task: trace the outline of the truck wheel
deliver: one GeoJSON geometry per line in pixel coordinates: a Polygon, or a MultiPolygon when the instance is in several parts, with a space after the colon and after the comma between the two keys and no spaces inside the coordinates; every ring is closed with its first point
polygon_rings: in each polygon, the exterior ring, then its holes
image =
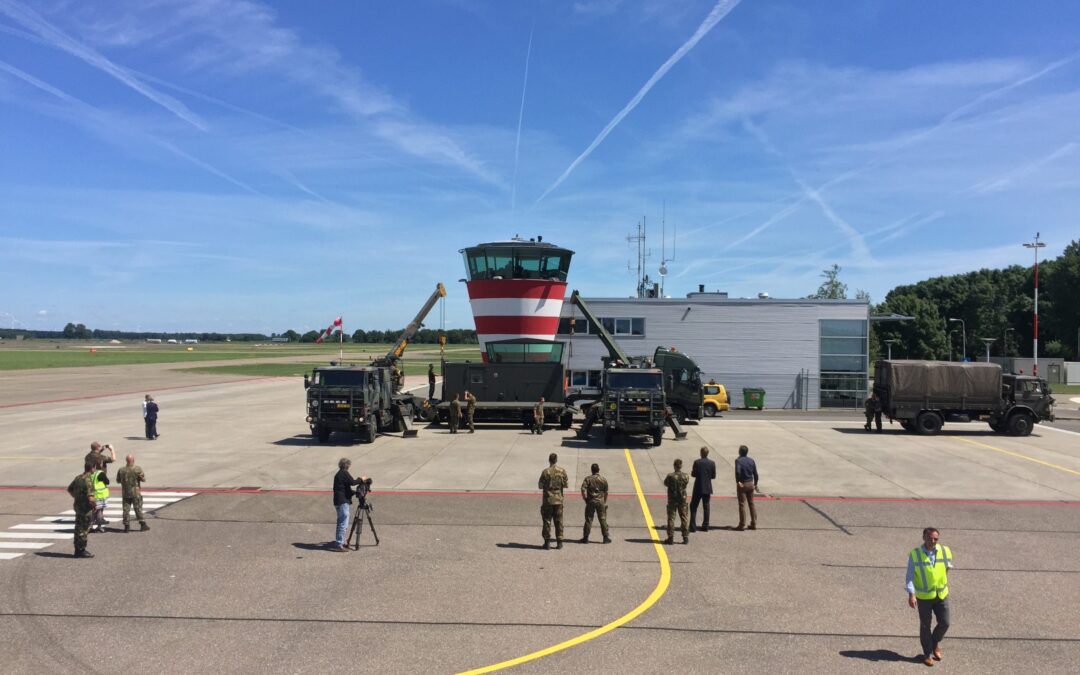
{"type": "Polygon", "coordinates": [[[1027,436],[1031,434],[1034,424],[1030,415],[1023,412],[1019,412],[1013,414],[1008,421],[1008,433],[1013,436],[1027,436]]]}
{"type": "Polygon", "coordinates": [[[1005,433],[1007,430],[1003,424],[990,422],[989,425],[992,430],[997,433],[1005,433]]]}
{"type": "Polygon", "coordinates": [[[573,420],[573,415],[569,412],[564,412],[560,419],[560,430],[567,430],[571,428],[573,420]]]}
{"type": "Polygon", "coordinates": [[[678,406],[674,406],[672,410],[673,413],[680,425],[685,424],[687,417],[687,413],[684,407],[678,406]]]}
{"type": "Polygon", "coordinates": [[[902,428],[908,431],[913,431],[915,427],[913,423],[909,420],[899,420],[900,424],[902,428]]]}
{"type": "Polygon", "coordinates": [[[715,417],[718,411],[716,406],[711,403],[707,403],[704,407],[704,411],[706,416],[711,417],[715,417]]]}
{"type": "Polygon", "coordinates": [[[328,443],[330,436],[330,430],[324,427],[320,426],[316,428],[315,435],[316,435],[320,443],[328,443]]]}
{"type": "Polygon", "coordinates": [[[605,429],[604,436],[604,443],[609,446],[613,444],[614,440],[614,431],[611,429],[605,429]]]}
{"type": "Polygon", "coordinates": [[[916,432],[921,435],[935,435],[939,433],[943,425],[943,421],[938,414],[931,412],[922,412],[916,419],[916,432]]]}
{"type": "Polygon", "coordinates": [[[368,444],[374,442],[377,432],[376,420],[373,416],[369,416],[366,420],[366,427],[360,434],[362,443],[368,444]]]}
{"type": "Polygon", "coordinates": [[[652,441],[654,447],[658,447],[661,445],[663,432],[662,430],[657,430],[652,433],[652,441]]]}

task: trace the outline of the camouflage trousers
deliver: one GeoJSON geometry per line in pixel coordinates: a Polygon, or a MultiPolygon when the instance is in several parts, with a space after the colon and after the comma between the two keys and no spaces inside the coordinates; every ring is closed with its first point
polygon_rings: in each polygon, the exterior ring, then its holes
{"type": "Polygon", "coordinates": [[[448,421],[450,433],[457,433],[459,426],[459,416],[450,415],[448,421]]]}
{"type": "Polygon", "coordinates": [[[94,512],[93,510],[76,510],[75,514],[74,533],[74,549],[76,553],[86,550],[87,546],[88,536],[94,512]]]}
{"type": "Polygon", "coordinates": [[[675,514],[678,513],[681,525],[681,532],[684,539],[688,538],[689,528],[689,520],[688,507],[685,501],[674,503],[669,501],[666,508],[667,514],[667,536],[670,540],[673,536],[675,514]]]}
{"type": "Polygon", "coordinates": [[[585,519],[583,533],[583,538],[588,538],[590,534],[592,526],[592,522],[594,514],[599,522],[603,538],[609,538],[609,530],[606,515],[607,509],[606,504],[598,502],[587,501],[585,508],[585,519]]]}
{"type": "Polygon", "coordinates": [[[466,416],[467,420],[467,425],[470,431],[473,432],[475,431],[474,414],[473,412],[468,412],[466,416]]]}
{"type": "Polygon", "coordinates": [[[544,503],[541,507],[541,514],[543,521],[542,534],[545,541],[551,540],[551,524],[554,523],[556,541],[562,541],[564,537],[563,518],[563,504],[557,504],[553,505],[544,503]]]}
{"type": "Polygon", "coordinates": [[[130,511],[134,508],[136,518],[140,523],[144,523],[145,519],[142,507],[143,501],[141,494],[130,497],[123,497],[123,513],[122,522],[126,525],[130,523],[130,511]]]}

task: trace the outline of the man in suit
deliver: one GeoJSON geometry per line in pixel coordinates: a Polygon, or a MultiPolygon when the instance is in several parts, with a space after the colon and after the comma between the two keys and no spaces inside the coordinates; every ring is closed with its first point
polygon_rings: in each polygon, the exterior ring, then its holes
{"type": "Polygon", "coordinates": [[[716,476],[716,466],[714,460],[708,459],[709,449],[703,446],[700,450],[700,458],[693,463],[691,475],[695,479],[690,507],[690,532],[696,532],[696,514],[699,502],[702,506],[703,515],[701,530],[707,532],[709,528],[710,512],[710,499],[713,492],[712,481],[716,476]]]}

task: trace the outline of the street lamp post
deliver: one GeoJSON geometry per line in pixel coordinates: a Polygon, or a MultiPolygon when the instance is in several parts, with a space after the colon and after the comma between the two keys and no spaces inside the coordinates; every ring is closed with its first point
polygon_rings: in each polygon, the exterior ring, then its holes
{"type": "Polygon", "coordinates": [[[953,362],[953,340],[952,335],[956,332],[956,328],[952,330],[948,331],[949,358],[949,362],[953,362]]]}
{"type": "Polygon", "coordinates": [[[1034,249],[1034,313],[1033,336],[1033,376],[1038,377],[1038,269],[1038,249],[1046,246],[1045,242],[1040,242],[1040,233],[1037,232],[1033,242],[1024,243],[1023,246],[1034,249]]]}
{"type": "Polygon", "coordinates": [[[980,340],[984,342],[986,349],[986,362],[989,363],[990,359],[990,347],[993,342],[996,341],[996,338],[980,338],[980,340]]]}
{"type": "Polygon", "coordinates": [[[962,361],[966,360],[966,324],[963,319],[955,318],[950,318],[948,322],[960,322],[962,326],[962,361]]]}
{"type": "Polygon", "coordinates": [[[891,351],[893,344],[900,341],[897,339],[886,339],[883,341],[887,344],[888,350],[888,360],[892,360],[892,356],[891,351]]]}

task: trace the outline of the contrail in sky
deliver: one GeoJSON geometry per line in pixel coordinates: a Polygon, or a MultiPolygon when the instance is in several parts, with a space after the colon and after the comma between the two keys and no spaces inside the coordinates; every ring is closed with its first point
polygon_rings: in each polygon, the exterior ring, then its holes
{"type": "Polygon", "coordinates": [[[520,106],[514,157],[514,169],[512,185],[512,221],[516,206],[516,183],[518,170],[521,133],[526,95],[528,77],[529,65],[531,57],[531,49],[533,37],[533,31],[531,28],[529,39],[525,64],[524,80],[520,106]]]}
{"type": "Polygon", "coordinates": [[[144,84],[123,68],[115,64],[103,55],[72,38],[51,24],[34,11],[8,0],[0,0],[0,13],[5,14],[28,29],[47,42],[81,59],[90,65],[106,73],[174,114],[201,131],[208,130],[205,122],[179,101],[144,84]]]}
{"type": "MultiPolygon", "coordinates": [[[[0,61],[0,71],[5,72],[82,110],[100,121],[103,116],[103,111],[5,62],[0,61]]],[[[257,195],[262,195],[259,191],[205,162],[197,158],[169,142],[143,131],[131,130],[125,127],[125,131],[138,136],[186,160],[208,172],[221,178],[247,191],[257,195]]],[[[115,128],[116,124],[109,127],[115,128]]]]}
{"type": "Polygon", "coordinates": [[[741,0],[719,0],[694,34],[665,61],[618,114],[608,123],[581,155],[577,157],[555,182],[537,199],[536,204],[541,201],[564,181],[580,163],[584,161],[618,124],[634,109],[657,82],[675,65],[703,38],[707,35],[716,24],[724,18],[739,4],[741,0]]]}

